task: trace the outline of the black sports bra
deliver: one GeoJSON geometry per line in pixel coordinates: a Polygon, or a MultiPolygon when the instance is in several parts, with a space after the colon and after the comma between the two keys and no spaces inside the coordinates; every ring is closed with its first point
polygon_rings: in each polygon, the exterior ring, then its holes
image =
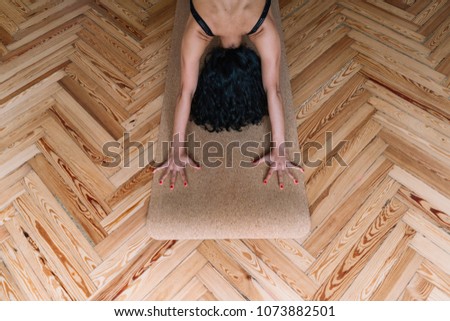
{"type": "MultiPolygon", "coordinates": [[[[209,27],[206,23],[201,17],[196,10],[193,4],[192,0],[190,0],[190,7],[191,13],[194,18],[207,35],[211,36],[215,36],[214,35],[209,27]]],[[[257,31],[264,21],[268,13],[271,4],[271,0],[266,0],[266,4],[265,5],[262,13],[259,19],[255,25],[249,33],[246,34],[250,35],[257,31]]]]}

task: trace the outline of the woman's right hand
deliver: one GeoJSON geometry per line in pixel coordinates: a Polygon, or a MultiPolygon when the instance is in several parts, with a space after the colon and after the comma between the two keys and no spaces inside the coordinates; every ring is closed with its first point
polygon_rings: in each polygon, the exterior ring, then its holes
{"type": "Polygon", "coordinates": [[[179,172],[182,178],[184,186],[187,187],[188,183],[187,181],[185,169],[188,164],[195,168],[195,169],[200,170],[201,168],[195,161],[191,159],[189,155],[186,153],[185,148],[181,148],[176,152],[171,148],[168,159],[162,164],[157,167],[153,172],[154,173],[158,172],[163,170],[162,175],[159,181],[159,185],[163,185],[165,179],[170,175],[170,189],[173,190],[175,186],[176,180],[179,172]]]}

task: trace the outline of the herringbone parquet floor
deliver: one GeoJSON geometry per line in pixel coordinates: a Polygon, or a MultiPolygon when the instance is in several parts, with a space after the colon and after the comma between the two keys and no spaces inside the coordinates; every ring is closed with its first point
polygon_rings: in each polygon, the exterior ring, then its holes
{"type": "Polygon", "coordinates": [[[314,230],[306,240],[242,240],[158,241],[148,238],[144,224],[151,191],[152,168],[139,166],[138,149],[132,149],[131,167],[109,167],[101,148],[105,142],[118,141],[118,152],[123,146],[123,132],[130,132],[130,140],[146,142],[157,138],[176,0],[5,0],[0,3],[0,300],[393,300],[448,300],[450,296],[450,87],[450,1],[444,0],[280,0],[300,144],[325,143],[326,132],[333,132],[334,150],[309,149],[311,159],[322,160],[322,166],[306,167],[305,179],[314,230]],[[349,166],[341,166],[336,162],[323,166],[337,152],[349,166]]]}

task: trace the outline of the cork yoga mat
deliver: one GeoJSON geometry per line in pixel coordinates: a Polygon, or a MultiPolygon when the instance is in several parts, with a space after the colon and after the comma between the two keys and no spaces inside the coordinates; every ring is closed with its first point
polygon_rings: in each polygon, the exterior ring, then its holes
{"type": "MultiPolygon", "coordinates": [[[[197,170],[188,165],[186,172],[189,185],[184,187],[181,177],[177,178],[174,191],[169,189],[170,179],[168,175],[163,185],[158,185],[162,171],[155,173],[152,184],[152,190],[147,219],[147,225],[150,236],[156,239],[203,239],[300,238],[309,233],[310,225],[310,217],[304,184],[304,175],[299,171],[293,171],[300,183],[296,186],[286,174],[284,178],[284,190],[279,189],[277,174],[273,175],[266,186],[262,182],[269,167],[264,163],[252,168],[248,166],[251,161],[269,150],[270,144],[270,119],[266,115],[261,125],[249,125],[240,132],[235,131],[215,133],[211,133],[189,121],[186,132],[188,153],[203,169],[197,170]]],[[[167,159],[168,151],[166,144],[172,139],[173,119],[180,82],[180,54],[181,40],[186,22],[190,13],[188,0],[179,0],[177,4],[174,29],[160,125],[158,143],[154,146],[155,160],[158,164],[167,159]]],[[[286,129],[286,142],[292,142],[292,147],[288,149],[289,159],[300,164],[297,133],[292,104],[292,97],[286,61],[285,49],[283,44],[281,66],[281,83],[286,129]]],[[[281,33],[280,15],[278,1],[272,1],[271,9],[281,33]]],[[[244,39],[248,45],[252,46],[248,39],[244,39]]]]}

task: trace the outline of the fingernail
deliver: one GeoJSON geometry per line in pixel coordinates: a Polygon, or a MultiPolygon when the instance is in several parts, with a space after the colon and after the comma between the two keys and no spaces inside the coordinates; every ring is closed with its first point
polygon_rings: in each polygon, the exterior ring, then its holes
{"type": "Polygon", "coordinates": [[[301,172],[304,173],[304,169],[302,168],[301,167],[301,172]]]}
{"type": "Polygon", "coordinates": [[[267,185],[267,180],[266,179],[263,181],[265,185],[266,183],[267,185]]]}
{"type": "Polygon", "coordinates": [[[184,185],[186,187],[188,185],[186,181],[185,180],[184,185]]]}
{"type": "Polygon", "coordinates": [[[284,187],[284,185],[282,184],[280,184],[280,189],[283,189],[284,187]]]}
{"type": "Polygon", "coordinates": [[[162,179],[161,181],[160,179],[159,184],[162,185],[163,183],[162,179]]]}
{"type": "Polygon", "coordinates": [[[170,186],[171,191],[173,188],[174,190],[174,185],[172,183],[170,186]]]}
{"type": "Polygon", "coordinates": [[[294,181],[295,184],[298,184],[298,180],[296,178],[294,181]]]}

